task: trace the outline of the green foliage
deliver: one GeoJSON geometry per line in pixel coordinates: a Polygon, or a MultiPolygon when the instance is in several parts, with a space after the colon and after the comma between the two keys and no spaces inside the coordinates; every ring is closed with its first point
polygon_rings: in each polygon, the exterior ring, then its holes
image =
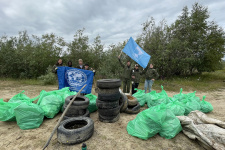
{"type": "Polygon", "coordinates": [[[51,85],[56,84],[56,76],[53,72],[52,74],[52,68],[50,65],[47,69],[46,74],[45,75],[41,75],[41,76],[37,78],[40,80],[41,80],[43,85],[51,85]]]}
{"type": "MultiPolygon", "coordinates": [[[[189,12],[188,7],[184,7],[181,14],[173,24],[167,25],[166,21],[162,20],[159,24],[156,24],[154,18],[152,18],[143,23],[143,30],[136,40],[136,41],[147,53],[151,55],[151,60],[161,77],[173,77],[177,75],[189,76],[195,73],[210,72],[223,68],[223,61],[220,59],[224,57],[225,51],[225,31],[214,22],[209,20],[209,13],[207,7],[195,3],[189,12]]],[[[27,79],[36,79],[40,76],[46,84],[53,84],[53,76],[55,75],[49,72],[44,76],[49,65],[54,65],[59,58],[62,58],[65,66],[70,59],[73,63],[73,67],[78,66],[78,59],[83,59],[84,63],[88,63],[90,67],[96,70],[96,78],[119,78],[122,71],[117,58],[126,44],[127,40],[105,47],[101,42],[101,38],[98,34],[94,39],[92,44],[89,43],[89,37],[84,34],[85,28],[77,30],[74,36],[73,41],[69,42],[65,42],[63,38],[59,37],[52,33],[43,35],[40,37],[34,35],[30,36],[26,31],[20,32],[18,36],[11,36],[13,37],[4,36],[0,37],[0,77],[27,79]]],[[[124,64],[129,57],[123,53],[121,59],[124,64]]],[[[131,60],[133,68],[135,62],[131,60]]]]}

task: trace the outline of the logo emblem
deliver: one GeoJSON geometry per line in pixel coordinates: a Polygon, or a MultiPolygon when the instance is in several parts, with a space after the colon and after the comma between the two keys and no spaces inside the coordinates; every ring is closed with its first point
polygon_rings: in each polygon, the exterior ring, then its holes
{"type": "Polygon", "coordinates": [[[67,70],[65,76],[67,81],[69,85],[75,87],[79,86],[83,86],[87,81],[87,77],[85,73],[79,70],[75,69],[69,69],[71,70],[67,70]]]}
{"type": "Polygon", "coordinates": [[[137,46],[134,53],[133,54],[134,57],[137,61],[139,59],[142,54],[143,56],[143,53],[141,49],[137,46]]]}

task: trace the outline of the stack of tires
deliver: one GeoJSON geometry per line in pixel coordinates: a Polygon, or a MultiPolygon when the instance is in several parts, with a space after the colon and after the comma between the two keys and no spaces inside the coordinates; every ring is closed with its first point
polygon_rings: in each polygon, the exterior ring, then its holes
{"type": "Polygon", "coordinates": [[[121,106],[120,103],[120,99],[121,95],[119,91],[119,87],[121,86],[121,80],[119,79],[103,79],[97,81],[98,93],[98,97],[96,101],[96,104],[98,108],[99,116],[99,120],[102,122],[108,123],[112,123],[118,121],[120,117],[120,110],[121,106]]]}
{"type": "MultiPolygon", "coordinates": [[[[87,97],[83,96],[79,96],[81,95],[77,96],[76,98],[69,108],[63,119],[64,120],[69,119],[75,117],[90,117],[90,114],[88,109],[87,109],[89,105],[89,99],[87,97]]],[[[69,96],[65,99],[65,103],[63,107],[63,111],[65,110],[67,106],[73,98],[76,95],[71,95],[73,96],[69,96]]]]}

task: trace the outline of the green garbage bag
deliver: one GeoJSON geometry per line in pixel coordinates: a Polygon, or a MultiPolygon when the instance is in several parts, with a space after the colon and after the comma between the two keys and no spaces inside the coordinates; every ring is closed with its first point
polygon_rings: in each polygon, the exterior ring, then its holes
{"type": "Polygon", "coordinates": [[[176,117],[171,110],[167,109],[166,104],[162,103],[162,104],[149,108],[139,113],[134,120],[130,121],[127,126],[127,131],[130,135],[143,139],[147,139],[153,136],[159,132],[161,136],[169,139],[175,137],[182,129],[179,121],[176,117]]]}
{"type": "Polygon", "coordinates": [[[148,97],[147,100],[147,104],[149,108],[153,106],[160,105],[158,104],[164,103],[166,104],[170,102],[169,98],[166,92],[163,88],[163,86],[161,86],[162,90],[160,93],[156,93],[156,91],[153,91],[148,94],[149,99],[148,97]]]}
{"type": "Polygon", "coordinates": [[[200,102],[201,110],[199,110],[205,113],[211,112],[213,110],[213,106],[211,105],[212,104],[206,101],[205,100],[206,96],[203,96],[203,100],[200,102]]]}
{"type": "Polygon", "coordinates": [[[146,101],[147,95],[146,95],[144,90],[136,89],[134,89],[138,91],[132,95],[132,96],[136,98],[140,105],[141,106],[143,107],[145,105],[146,101]]]}
{"type": "Polygon", "coordinates": [[[7,102],[12,103],[19,103],[26,102],[31,103],[39,98],[39,96],[36,97],[31,99],[23,93],[25,92],[23,89],[23,91],[19,93],[13,97],[7,102]]]}
{"type": "Polygon", "coordinates": [[[97,109],[96,102],[97,96],[92,94],[88,94],[84,96],[88,98],[89,98],[89,104],[88,109],[90,113],[95,112],[98,108],[97,109]]]}
{"type": "Polygon", "coordinates": [[[14,109],[19,105],[21,104],[19,103],[14,103],[4,102],[3,99],[0,99],[0,121],[16,121],[16,119],[14,113],[14,109]]]}
{"type": "Polygon", "coordinates": [[[200,98],[195,95],[196,91],[192,92],[194,93],[190,93],[186,94],[188,99],[190,99],[194,100],[198,102],[200,102],[200,98]]]}
{"type": "Polygon", "coordinates": [[[41,95],[40,98],[37,103],[43,110],[44,111],[44,115],[48,118],[54,118],[54,117],[61,109],[63,105],[63,101],[61,96],[56,94],[55,92],[47,92],[43,90],[40,95],[41,95]]]}
{"type": "Polygon", "coordinates": [[[129,122],[128,121],[127,130],[128,134],[145,140],[151,137],[152,137],[157,134],[160,130],[161,129],[160,124],[159,124],[150,118],[149,115],[151,112],[150,108],[138,113],[138,114],[135,119],[129,122]]]}
{"type": "Polygon", "coordinates": [[[42,124],[44,116],[44,112],[37,104],[31,103],[21,103],[19,106],[14,109],[15,116],[16,118],[17,124],[21,129],[25,130],[30,129],[37,128],[42,124]]]}
{"type": "Polygon", "coordinates": [[[175,116],[183,116],[185,112],[185,108],[183,106],[181,102],[178,101],[180,100],[174,100],[176,101],[172,101],[166,105],[167,109],[170,109],[173,113],[175,116]]]}
{"type": "Polygon", "coordinates": [[[184,115],[188,115],[191,111],[200,110],[201,108],[200,103],[194,99],[189,99],[185,98],[187,99],[182,100],[182,104],[185,109],[185,111],[184,115]]]}
{"type": "Polygon", "coordinates": [[[181,87],[180,92],[180,93],[173,96],[174,99],[179,101],[183,101],[181,100],[186,99],[187,95],[182,93],[183,89],[181,87]]]}
{"type": "Polygon", "coordinates": [[[164,120],[163,121],[160,132],[159,131],[160,136],[165,138],[168,139],[174,138],[181,130],[182,132],[182,128],[179,120],[170,109],[164,109],[166,110],[161,110],[161,112],[165,113],[165,117],[166,116],[164,120]]]}

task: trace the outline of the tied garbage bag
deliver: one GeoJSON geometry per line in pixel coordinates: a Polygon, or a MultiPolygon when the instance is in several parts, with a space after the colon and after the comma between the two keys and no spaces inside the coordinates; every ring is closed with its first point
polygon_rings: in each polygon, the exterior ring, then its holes
{"type": "Polygon", "coordinates": [[[44,111],[44,115],[48,118],[54,118],[55,115],[59,112],[63,105],[63,101],[61,96],[56,94],[55,92],[47,92],[43,90],[40,95],[41,95],[40,98],[37,103],[43,110],[44,111]]]}
{"type": "Polygon", "coordinates": [[[177,100],[173,101],[167,104],[166,107],[172,111],[175,116],[183,116],[185,112],[185,108],[181,105],[183,104],[177,100]]]}
{"type": "Polygon", "coordinates": [[[152,112],[151,111],[150,108],[138,113],[138,114],[135,119],[129,122],[127,126],[127,133],[131,135],[145,140],[149,138],[154,136],[155,135],[159,132],[161,128],[160,125],[149,117],[148,114],[152,112]]]}
{"type": "Polygon", "coordinates": [[[170,102],[169,98],[166,92],[163,88],[163,86],[161,86],[162,90],[160,93],[156,93],[156,91],[153,91],[147,94],[147,104],[149,108],[153,106],[154,106],[158,105],[162,103],[166,104],[170,102]]]}
{"type": "Polygon", "coordinates": [[[14,111],[17,123],[20,128],[24,130],[30,129],[37,128],[42,124],[44,116],[44,112],[37,104],[31,103],[21,103],[19,106],[14,109],[14,111]]]}
{"type": "Polygon", "coordinates": [[[187,99],[187,98],[182,101],[182,102],[184,109],[185,107],[185,111],[184,115],[188,115],[191,111],[200,110],[201,108],[200,103],[194,99],[187,99]]]}
{"type": "Polygon", "coordinates": [[[179,101],[183,101],[181,100],[186,99],[186,95],[182,93],[183,89],[181,87],[180,92],[180,93],[173,96],[173,98],[179,101]]]}
{"type": "Polygon", "coordinates": [[[198,102],[200,102],[200,98],[195,95],[196,91],[192,92],[194,93],[190,93],[186,94],[188,99],[194,100],[198,102]]]}
{"type": "Polygon", "coordinates": [[[145,105],[146,101],[147,96],[146,98],[147,95],[146,95],[144,90],[141,90],[136,88],[134,89],[138,91],[132,95],[132,96],[136,98],[140,105],[141,106],[143,107],[145,105]]]}
{"type": "Polygon", "coordinates": [[[31,99],[23,93],[25,92],[23,89],[23,91],[19,93],[13,97],[7,102],[12,103],[19,103],[26,102],[31,103],[39,98],[39,96],[36,97],[31,99]]]}
{"type": "Polygon", "coordinates": [[[0,99],[0,121],[16,121],[16,119],[14,113],[14,109],[19,105],[21,104],[19,103],[14,103],[4,102],[3,99],[0,99]]]}
{"type": "Polygon", "coordinates": [[[88,94],[84,96],[87,97],[89,100],[89,104],[88,109],[90,113],[94,112],[98,109],[96,105],[96,102],[97,96],[92,94],[88,94]]]}
{"type": "Polygon", "coordinates": [[[139,113],[136,118],[128,123],[127,128],[128,134],[143,139],[147,139],[153,136],[158,133],[161,134],[159,135],[168,139],[175,137],[182,129],[179,121],[176,117],[172,112],[172,111],[166,108],[166,104],[161,104],[156,106],[155,106],[145,110],[139,113]]]}
{"type": "Polygon", "coordinates": [[[211,105],[212,104],[206,101],[205,100],[206,96],[203,96],[203,100],[200,102],[201,110],[199,110],[205,113],[211,112],[213,110],[213,106],[211,105]]]}

